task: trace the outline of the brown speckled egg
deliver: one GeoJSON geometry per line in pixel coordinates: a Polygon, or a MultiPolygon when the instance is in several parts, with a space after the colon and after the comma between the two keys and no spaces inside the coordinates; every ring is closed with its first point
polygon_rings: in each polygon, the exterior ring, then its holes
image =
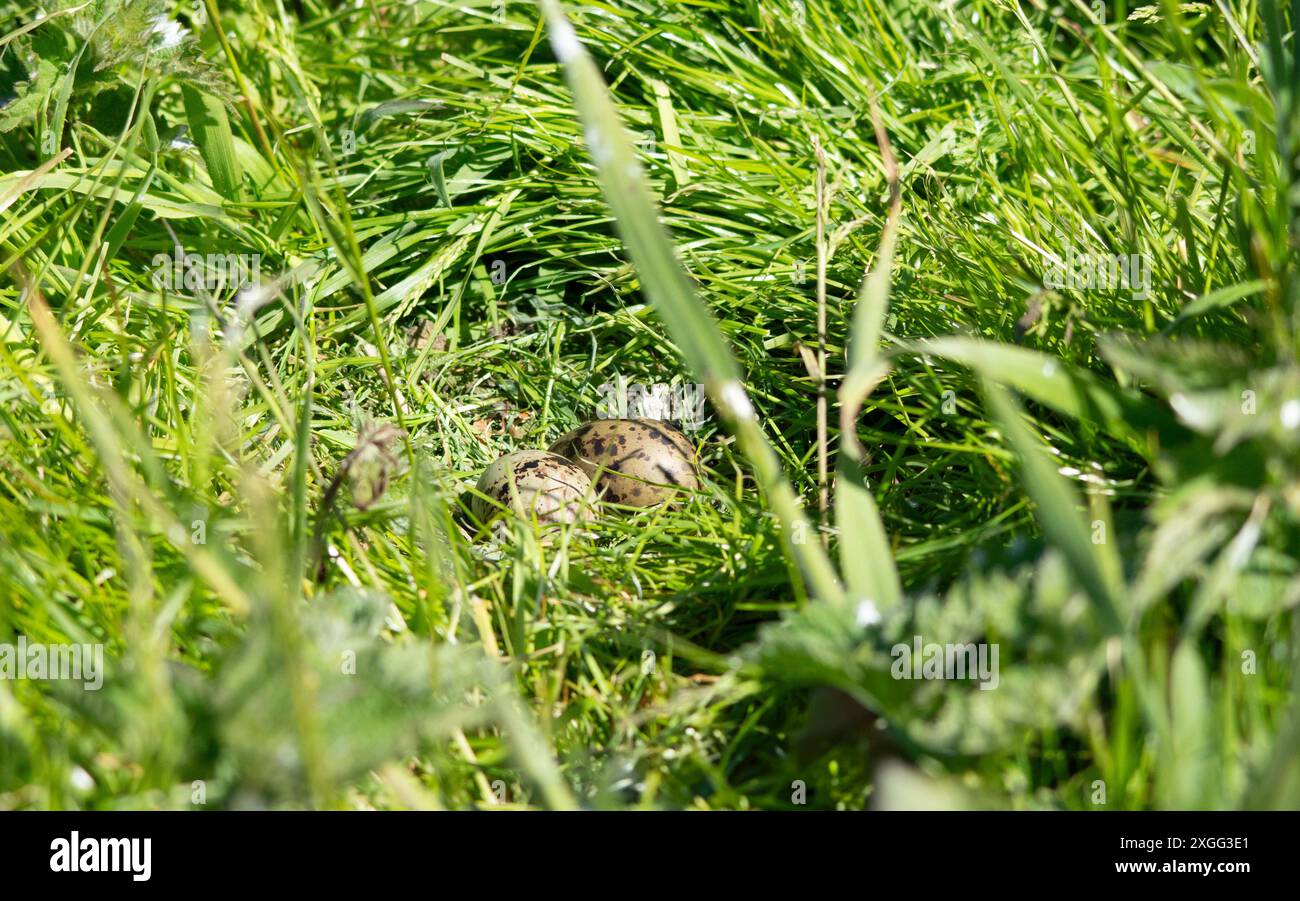
{"type": "Polygon", "coordinates": [[[471,504],[475,517],[485,523],[506,508],[512,508],[523,517],[530,520],[535,517],[539,524],[584,521],[592,517],[591,504],[594,498],[589,477],[583,469],[561,456],[537,450],[522,450],[500,457],[487,468],[477,483],[477,491],[492,499],[496,504],[476,495],[471,504]],[[514,498],[511,489],[512,480],[514,485],[514,498]]]}
{"type": "Polygon", "coordinates": [[[607,419],[590,422],[559,438],[548,450],[575,461],[597,482],[597,490],[603,499],[619,504],[638,507],[650,507],[671,499],[678,493],[674,488],[693,489],[698,487],[694,447],[682,433],[662,420],[648,419],[607,419]]]}

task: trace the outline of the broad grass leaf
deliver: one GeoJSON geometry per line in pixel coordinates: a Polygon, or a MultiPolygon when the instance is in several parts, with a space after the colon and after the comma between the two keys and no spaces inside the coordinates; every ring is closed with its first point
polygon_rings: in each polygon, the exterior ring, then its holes
{"type": "Polygon", "coordinates": [[[595,164],[601,186],[629,255],[639,274],[643,290],[651,300],[689,363],[702,374],[723,381],[739,379],[739,371],[709,310],[696,298],[693,285],[679,262],[671,240],[665,230],[632,145],[596,66],[581,44],[556,0],[542,0],[556,54],[563,61],[575,104],[582,120],[588,152],[595,164]]]}
{"type": "MultiPolygon", "coordinates": [[[[563,64],[576,109],[582,121],[587,147],[620,235],[639,276],[641,285],[691,369],[701,377],[714,403],[754,467],[759,481],[789,534],[807,528],[807,520],[773,450],[763,434],[753,404],[741,382],[741,372],[711,311],[696,295],[693,284],[678,259],[673,244],[662,222],[633,146],[598,69],[583,46],[557,0],[540,0],[556,55],[563,64]]],[[[819,542],[788,540],[785,546],[820,599],[835,602],[844,600],[839,580],[819,542]]]]}
{"type": "Polygon", "coordinates": [[[1207,673],[1200,651],[1195,642],[1183,640],[1174,653],[1170,672],[1169,697],[1171,727],[1158,782],[1162,806],[1178,809],[1204,808],[1208,800],[1219,796],[1217,785],[1219,767],[1216,761],[1215,738],[1216,706],[1210,691],[1207,673]]]}
{"type": "Polygon", "coordinates": [[[1099,556],[1103,554],[1114,556],[1117,552],[1108,540],[1094,546],[1088,526],[1079,512],[1080,504],[1069,484],[1054,468],[1041,445],[1022,422],[1019,407],[1001,386],[991,382],[984,382],[984,391],[996,420],[1021,460],[1021,477],[1027,492],[1035,504],[1037,518],[1048,541],[1062,553],[1074,574],[1095,605],[1106,627],[1117,633],[1121,627],[1116,587],[1107,573],[1121,571],[1116,561],[1103,562],[1099,556]]]}
{"type": "Polygon", "coordinates": [[[1136,393],[1105,385],[1091,373],[1079,370],[1052,356],[1028,349],[973,338],[945,337],[916,343],[913,348],[919,352],[946,358],[970,367],[983,377],[1009,386],[1042,404],[1080,421],[1091,423],[1144,454],[1149,454],[1144,431],[1154,427],[1161,435],[1176,427],[1173,418],[1164,407],[1136,393]]]}
{"type": "Polygon", "coordinates": [[[1269,283],[1264,280],[1253,280],[1247,282],[1231,285],[1206,293],[1187,304],[1164,331],[1167,333],[1188,320],[1216,310],[1227,309],[1239,301],[1264,291],[1269,283]]]}
{"type": "Polygon", "coordinates": [[[859,467],[845,455],[841,455],[836,478],[835,514],[839,535],[839,558],[841,570],[850,601],[855,604],[873,603],[881,610],[891,610],[902,602],[902,590],[887,536],[873,496],[859,467]]]}
{"type": "Polygon", "coordinates": [[[233,137],[225,105],[219,97],[190,85],[183,85],[181,91],[189,128],[207,168],[214,190],[227,200],[238,201],[242,195],[242,175],[235,149],[233,137]]]}
{"type": "Polygon", "coordinates": [[[1162,599],[1180,582],[1193,576],[1203,564],[1233,533],[1233,519],[1240,520],[1253,499],[1249,491],[1226,488],[1186,489],[1155,508],[1156,525],[1150,535],[1144,561],[1132,589],[1137,610],[1142,610],[1162,599]]]}

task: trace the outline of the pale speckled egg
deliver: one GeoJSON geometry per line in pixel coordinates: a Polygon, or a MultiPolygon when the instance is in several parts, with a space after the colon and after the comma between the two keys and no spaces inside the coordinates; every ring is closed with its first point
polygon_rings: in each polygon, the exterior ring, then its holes
{"type": "Polygon", "coordinates": [[[588,520],[592,517],[591,503],[594,498],[590,478],[581,467],[559,455],[537,450],[522,450],[502,456],[490,464],[478,481],[476,490],[496,502],[492,503],[476,494],[472,499],[471,508],[476,518],[485,523],[503,510],[512,508],[525,519],[535,519],[540,524],[569,523],[588,520]]]}
{"type": "Polygon", "coordinates": [[[671,499],[679,493],[677,489],[693,490],[698,487],[695,449],[685,435],[665,421],[653,419],[606,419],[590,422],[564,435],[548,448],[551,452],[571,459],[583,468],[590,477],[597,480],[596,489],[603,500],[634,507],[650,507],[671,499]]]}

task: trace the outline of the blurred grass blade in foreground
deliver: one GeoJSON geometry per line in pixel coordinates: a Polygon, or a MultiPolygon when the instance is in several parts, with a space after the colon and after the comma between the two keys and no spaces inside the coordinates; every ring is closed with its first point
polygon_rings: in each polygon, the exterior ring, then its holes
{"type": "Polygon", "coordinates": [[[763,433],[750,398],[741,382],[740,371],[707,307],[698,299],[661,222],[628,137],[596,67],[556,0],[539,0],[548,20],[552,45],[565,70],[584,127],[588,151],[596,165],[602,187],[645,291],[667,326],[690,367],[703,379],[707,391],[754,467],[758,479],[785,528],[787,550],[798,563],[814,594],[822,600],[839,601],[843,596],[835,572],[818,541],[790,540],[791,533],[801,536],[810,528],[796,497],[763,433]]]}
{"type": "Polygon", "coordinates": [[[1096,544],[1091,540],[1089,530],[1077,509],[1079,505],[1067,482],[1053,467],[1042,448],[1022,421],[1019,407],[999,384],[985,380],[984,393],[1009,442],[1021,460],[1021,476],[1027,492],[1036,505],[1038,521],[1048,540],[1064,555],[1075,575],[1096,606],[1104,626],[1116,634],[1121,630],[1117,589],[1111,574],[1121,571],[1117,562],[1103,563],[1099,557],[1116,555],[1113,545],[1108,539],[1096,544]]]}

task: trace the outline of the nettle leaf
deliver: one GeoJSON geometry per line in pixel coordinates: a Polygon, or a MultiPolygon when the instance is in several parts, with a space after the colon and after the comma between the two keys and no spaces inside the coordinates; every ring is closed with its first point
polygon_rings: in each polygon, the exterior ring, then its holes
{"type": "Polygon", "coordinates": [[[1079,590],[1061,553],[1050,549],[1037,560],[1013,570],[975,573],[956,585],[943,597],[919,600],[911,640],[953,648],[957,656],[965,646],[975,644],[976,659],[987,664],[992,675],[981,689],[980,679],[916,681],[905,683],[917,687],[907,704],[884,714],[916,743],[944,753],[983,753],[1010,745],[1027,732],[1057,724],[1076,724],[1102,672],[1104,629],[1086,595],[1079,590]]]}
{"type": "Polygon", "coordinates": [[[1202,475],[1235,485],[1261,487],[1273,472],[1291,470],[1300,442],[1300,369],[1289,363],[1266,369],[1253,369],[1244,351],[1203,342],[1160,339],[1139,342],[1111,337],[1102,341],[1102,353],[1117,370],[1165,398],[1179,422],[1195,435],[1185,442],[1162,444],[1159,474],[1167,484],[1181,484],[1202,475]]]}
{"type": "Polygon", "coordinates": [[[15,43],[15,50],[11,55],[0,54],[0,70],[13,79],[13,93],[0,94],[0,133],[7,132],[21,125],[30,123],[56,91],[59,82],[77,53],[75,38],[56,25],[48,23],[15,43]]]}
{"type": "Polygon", "coordinates": [[[381,592],[344,587],[320,597],[300,609],[293,663],[310,676],[310,689],[323,746],[305,747],[295,710],[289,651],[266,622],[255,625],[218,665],[219,676],[198,701],[198,709],[220,726],[211,739],[240,794],[234,804],[264,806],[304,795],[307,755],[315,750],[332,776],[349,781],[386,761],[398,760],[433,741],[444,740],[456,729],[472,727],[500,713],[490,700],[503,687],[502,672],[474,649],[445,645],[435,648],[394,627],[391,598],[381,592]],[[485,703],[477,706],[465,703],[466,693],[476,689],[484,692],[485,703]]]}
{"type": "Polygon", "coordinates": [[[1142,341],[1120,336],[1107,336],[1099,339],[1099,348],[1104,358],[1117,370],[1140,382],[1167,399],[1177,395],[1211,395],[1247,381],[1250,376],[1250,360],[1240,348],[1200,341],[1178,341],[1162,338],[1154,338],[1142,341]]]}
{"type": "Polygon", "coordinates": [[[1247,568],[1238,575],[1234,589],[1227,594],[1226,609],[1230,614],[1257,621],[1266,621],[1300,605],[1300,569],[1293,558],[1267,548],[1261,548],[1256,551],[1247,568]]]}
{"type": "Polygon", "coordinates": [[[1253,494],[1245,490],[1199,486],[1181,491],[1154,507],[1155,529],[1149,535],[1145,558],[1133,588],[1134,602],[1138,610],[1142,610],[1164,597],[1181,582],[1195,574],[1204,562],[1229,539],[1252,504],[1253,494]]]}
{"type": "Polygon", "coordinates": [[[44,60],[53,64],[60,68],[65,68],[76,56],[79,44],[77,37],[64,28],[62,22],[53,22],[41,26],[31,33],[24,45],[24,55],[44,60]]]}
{"type": "Polygon", "coordinates": [[[763,630],[751,654],[770,679],[794,685],[830,685],[851,695],[913,744],[939,754],[977,754],[1008,747],[1033,730],[1060,724],[1078,724],[1104,668],[1105,629],[1096,609],[1078,587],[1062,554],[1050,549],[1039,558],[1016,568],[974,572],[943,595],[925,595],[867,625],[856,620],[849,609],[814,604],[763,630]],[[935,647],[942,651],[945,678],[929,678],[923,664],[935,647]],[[921,667],[922,678],[914,678],[916,665],[921,667]]]}
{"type": "Polygon", "coordinates": [[[890,674],[889,647],[911,632],[909,611],[902,607],[884,611],[881,618],[867,624],[859,622],[852,607],[836,604],[811,604],[760,630],[760,638],[744,653],[772,682],[799,687],[828,685],[844,691],[869,710],[879,714],[906,709],[913,692],[913,683],[896,680],[890,674]]]}
{"type": "Polygon", "coordinates": [[[1267,436],[1277,443],[1279,450],[1296,449],[1300,446],[1300,368],[1293,366],[1280,366],[1254,373],[1242,386],[1235,385],[1227,391],[1220,422],[1219,433],[1214,444],[1214,452],[1224,455],[1246,441],[1267,436]]]}
{"type": "Polygon", "coordinates": [[[1145,451],[1145,431],[1150,428],[1165,437],[1176,426],[1168,413],[1156,402],[1135,392],[1108,385],[1091,373],[1077,368],[1054,356],[1020,347],[965,337],[943,337],[916,343],[915,350],[953,360],[969,367],[982,376],[1014,388],[1037,402],[1085,423],[1091,423],[1141,451],[1145,451]]]}
{"type": "Polygon", "coordinates": [[[40,58],[36,64],[36,69],[30,79],[17,85],[17,96],[0,108],[0,133],[7,132],[23,125],[31,123],[55,88],[58,82],[59,68],[52,62],[40,58]]]}

